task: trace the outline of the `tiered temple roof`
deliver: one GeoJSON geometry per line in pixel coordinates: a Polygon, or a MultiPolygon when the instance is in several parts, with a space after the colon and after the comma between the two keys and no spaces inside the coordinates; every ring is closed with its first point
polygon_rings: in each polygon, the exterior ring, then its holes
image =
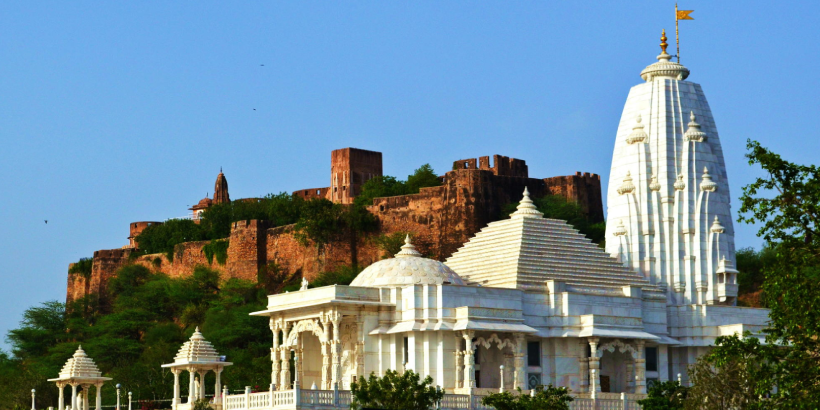
{"type": "Polygon", "coordinates": [[[635,286],[646,288],[655,288],[640,274],[625,266],[564,221],[546,218],[538,211],[526,191],[515,213],[509,219],[491,223],[478,233],[445,262],[468,283],[491,287],[527,289],[544,289],[546,281],[551,280],[584,287],[591,290],[635,286]]]}

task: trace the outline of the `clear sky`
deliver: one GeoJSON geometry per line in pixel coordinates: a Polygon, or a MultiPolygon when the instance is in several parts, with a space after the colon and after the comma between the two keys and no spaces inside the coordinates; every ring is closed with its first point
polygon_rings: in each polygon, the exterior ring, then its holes
{"type": "MultiPolygon", "coordinates": [[[[674,2],[653,0],[624,2],[520,1],[302,1],[4,2],[0,7],[0,259],[0,334],[17,326],[24,309],[47,300],[64,300],[67,265],[98,250],[125,246],[129,222],[185,216],[189,206],[213,191],[215,176],[223,166],[233,199],[328,185],[330,150],[354,146],[383,152],[385,174],[403,177],[425,162],[442,174],[457,159],[500,154],[527,160],[531,177],[566,175],[579,171],[599,173],[606,188],[615,132],[629,88],[641,82],[639,71],[656,60],[661,27],[674,43],[674,2]]],[[[815,2],[725,1],[685,0],[681,9],[695,9],[694,20],[681,22],[682,61],[692,72],[689,80],[702,84],[716,119],[726,159],[735,211],[741,187],[758,175],[744,160],[746,138],[757,139],[795,162],[819,162],[815,120],[820,116],[815,2]]],[[[754,227],[736,225],[738,247],[760,246],[754,227]]]]}

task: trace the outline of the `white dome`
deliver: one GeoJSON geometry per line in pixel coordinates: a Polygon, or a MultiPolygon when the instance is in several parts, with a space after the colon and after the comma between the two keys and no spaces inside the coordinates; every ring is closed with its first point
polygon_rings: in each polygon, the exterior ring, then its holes
{"type": "Polygon", "coordinates": [[[362,271],[353,281],[350,286],[367,287],[383,287],[413,285],[417,284],[438,285],[446,283],[458,285],[464,285],[462,279],[450,268],[441,262],[421,257],[412,244],[408,235],[400,252],[396,254],[394,258],[379,261],[374,263],[362,271]]]}

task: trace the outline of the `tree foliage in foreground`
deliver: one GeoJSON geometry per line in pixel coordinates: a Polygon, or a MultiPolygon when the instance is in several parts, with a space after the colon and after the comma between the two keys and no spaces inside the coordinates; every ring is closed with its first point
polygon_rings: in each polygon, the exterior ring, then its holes
{"type": "MultiPolygon", "coordinates": [[[[17,406],[31,407],[31,388],[37,389],[37,409],[57,405],[57,389],[45,379],[56,377],[62,367],[80,345],[96,363],[105,376],[113,377],[115,382],[106,384],[103,389],[104,405],[112,405],[116,397],[113,385],[120,382],[126,391],[133,391],[135,401],[172,398],[173,375],[160,365],[172,362],[178,350],[198,326],[209,341],[235,365],[226,368],[222,375],[223,384],[236,393],[248,385],[256,390],[265,389],[270,382],[270,332],[267,321],[248,315],[254,311],[265,310],[267,294],[285,291],[292,278],[264,270],[265,280],[258,283],[236,279],[222,280],[218,272],[201,266],[196,267],[191,277],[171,278],[162,273],[156,273],[140,265],[129,265],[120,269],[109,283],[113,303],[101,310],[67,309],[63,303],[50,301],[26,310],[19,327],[8,332],[6,339],[11,347],[11,354],[0,352],[0,410],[9,410],[17,406]]],[[[334,272],[319,275],[326,285],[335,280],[345,281],[358,270],[341,267],[334,272]]],[[[208,374],[206,381],[209,390],[214,382],[214,374],[208,374]]],[[[182,382],[182,394],[186,396],[188,383],[182,382]]],[[[299,286],[298,279],[292,285],[299,286]]]]}
{"type": "Polygon", "coordinates": [[[759,343],[758,339],[747,334],[745,338],[731,337],[719,337],[716,342],[720,347],[701,357],[687,370],[693,386],[689,389],[684,408],[688,410],[715,409],[758,409],[771,408],[765,399],[772,385],[771,375],[765,375],[771,368],[766,365],[772,358],[767,352],[774,351],[759,343]]]}
{"type": "Polygon", "coordinates": [[[387,370],[383,377],[377,377],[373,372],[366,380],[363,376],[356,382],[351,383],[351,393],[353,397],[350,409],[357,410],[364,408],[375,408],[387,410],[429,410],[444,397],[444,389],[438,389],[432,385],[433,381],[429,375],[422,380],[419,374],[409,370],[400,374],[396,371],[387,370]]]}
{"type": "Polygon", "coordinates": [[[682,385],[677,381],[654,382],[649,388],[647,392],[647,398],[637,401],[641,406],[642,410],[684,410],[684,402],[688,395],[689,388],[682,385]]]}
{"type": "Polygon", "coordinates": [[[771,310],[769,326],[766,330],[766,344],[757,343],[754,338],[743,337],[719,338],[712,354],[715,366],[741,366],[747,380],[752,380],[752,395],[769,398],[748,405],[747,408],[786,409],[820,409],[820,298],[817,286],[820,280],[820,168],[813,165],[800,165],[786,161],[779,155],[763,147],[757,142],[749,141],[747,157],[750,164],[760,166],[766,175],[743,188],[739,221],[760,225],[759,235],[774,255],[771,262],[762,266],[764,301],[771,310]]]}
{"type": "Polygon", "coordinates": [[[523,394],[522,389],[518,388],[518,393],[514,394],[508,391],[501,393],[494,393],[482,398],[481,403],[485,406],[489,406],[497,410],[569,410],[569,403],[574,400],[570,395],[568,389],[564,387],[555,387],[549,385],[536,387],[535,395],[531,395],[523,394]]]}

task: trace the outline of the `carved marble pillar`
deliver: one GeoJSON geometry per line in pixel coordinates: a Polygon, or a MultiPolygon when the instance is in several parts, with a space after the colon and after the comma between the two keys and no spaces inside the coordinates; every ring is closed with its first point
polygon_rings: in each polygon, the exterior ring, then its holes
{"type": "Polygon", "coordinates": [[[72,410],[76,410],[77,408],[77,384],[70,384],[72,388],[71,407],[72,410]]]}
{"type": "Polygon", "coordinates": [[[82,385],[83,390],[82,401],[82,409],[85,410],[89,410],[89,400],[90,386],[89,384],[86,384],[82,385]]]}
{"type": "Polygon", "coordinates": [[[461,341],[457,334],[456,336],[455,349],[454,355],[455,367],[455,388],[460,388],[465,387],[463,384],[464,368],[463,370],[464,361],[463,352],[461,349],[461,341]]]}
{"type": "Polygon", "coordinates": [[[330,319],[333,325],[333,333],[331,342],[332,364],[331,377],[331,382],[340,388],[342,379],[341,358],[342,354],[341,349],[341,324],[342,316],[337,312],[333,312],[330,319]]]}
{"type": "Polygon", "coordinates": [[[469,388],[471,389],[475,387],[475,370],[474,372],[475,363],[474,350],[472,340],[475,334],[475,332],[471,330],[466,330],[462,332],[462,337],[464,338],[466,346],[465,351],[465,357],[464,380],[465,388],[469,388]]]}
{"type": "Polygon", "coordinates": [[[358,316],[358,320],[356,326],[356,351],[356,375],[359,377],[365,377],[365,355],[364,328],[363,324],[364,322],[364,318],[360,311],[358,316]]]}
{"type": "Polygon", "coordinates": [[[65,410],[64,389],[66,385],[65,383],[57,382],[56,385],[58,389],[59,394],[58,399],[58,405],[57,410],[65,410]]]}
{"type": "Polygon", "coordinates": [[[322,368],[321,373],[322,377],[321,382],[322,390],[332,390],[330,370],[330,321],[324,313],[321,317],[322,329],[321,349],[322,359],[322,368]]]}
{"type": "Polygon", "coordinates": [[[282,343],[279,348],[280,358],[281,361],[280,366],[280,377],[279,390],[290,390],[290,360],[288,347],[286,343],[289,336],[290,324],[286,322],[281,326],[282,334],[282,343]]]}
{"type": "Polygon", "coordinates": [[[214,402],[216,404],[221,404],[222,402],[221,391],[222,393],[221,378],[221,374],[224,369],[223,367],[219,367],[214,370],[215,374],[215,379],[214,402]]]}
{"type": "Polygon", "coordinates": [[[526,349],[526,341],[524,333],[515,333],[514,336],[515,341],[514,350],[514,361],[513,388],[514,390],[520,387],[522,389],[526,389],[527,387],[525,380],[526,367],[525,366],[524,360],[526,349]]]}
{"type": "Polygon", "coordinates": [[[96,384],[95,385],[95,406],[96,410],[101,410],[102,408],[101,390],[103,385],[103,383],[98,383],[96,384]]]}
{"type": "Polygon", "coordinates": [[[208,371],[207,370],[203,370],[198,372],[199,376],[199,385],[197,391],[199,400],[204,400],[205,398],[205,377],[208,371]]]}
{"type": "Polygon", "coordinates": [[[187,403],[192,405],[196,400],[196,384],[195,375],[196,369],[191,367],[190,366],[187,370],[189,374],[189,382],[188,399],[187,403]]]}
{"type": "Polygon", "coordinates": [[[590,379],[590,392],[594,387],[594,392],[601,392],[600,381],[600,359],[598,355],[597,349],[599,341],[599,338],[591,337],[593,338],[587,338],[591,349],[591,354],[589,359],[590,379]]]}
{"type": "Polygon", "coordinates": [[[633,357],[629,362],[626,363],[626,373],[625,377],[626,383],[626,387],[623,391],[630,392],[635,392],[635,376],[634,378],[635,362],[633,357]]]}
{"type": "Polygon", "coordinates": [[[180,389],[179,378],[181,370],[177,368],[172,368],[171,370],[173,374],[174,378],[174,384],[172,405],[172,409],[175,410],[181,402],[180,393],[180,389]]]}
{"type": "Polygon", "coordinates": [[[580,391],[589,391],[589,359],[586,355],[587,347],[587,341],[581,338],[580,343],[580,348],[581,352],[579,356],[579,377],[580,391]]]}
{"type": "Polygon", "coordinates": [[[279,349],[279,345],[280,345],[278,336],[279,330],[279,324],[272,316],[269,322],[270,329],[272,332],[272,348],[270,348],[272,365],[271,370],[271,384],[276,385],[279,378],[280,368],[279,349]]]}
{"type": "Polygon", "coordinates": [[[635,381],[636,384],[635,389],[635,393],[640,394],[646,394],[646,361],[644,357],[644,351],[645,341],[640,339],[636,340],[635,381]]]}

